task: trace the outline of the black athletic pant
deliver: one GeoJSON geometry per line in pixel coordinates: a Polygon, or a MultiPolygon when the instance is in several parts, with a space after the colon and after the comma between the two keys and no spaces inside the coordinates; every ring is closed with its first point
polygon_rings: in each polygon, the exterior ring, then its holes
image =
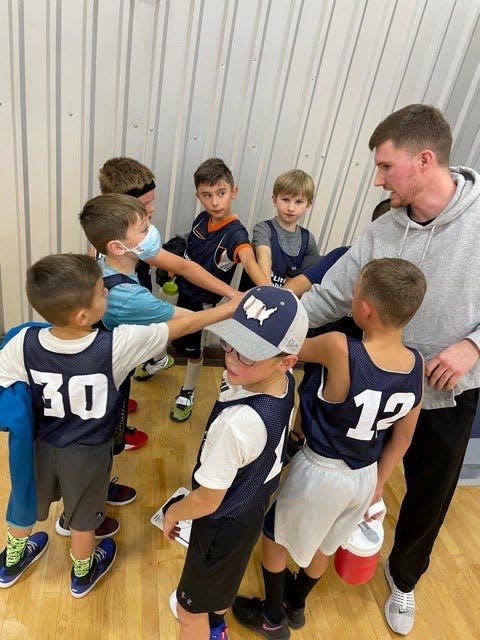
{"type": "Polygon", "coordinates": [[[444,519],[456,487],[470,435],[478,399],[478,388],[464,392],[456,398],[457,407],[428,410],[421,410],[414,437],[403,460],[407,490],[402,503],[395,533],[394,545],[389,558],[390,571],[396,586],[403,591],[411,591],[428,567],[430,554],[434,543],[444,519]]]}

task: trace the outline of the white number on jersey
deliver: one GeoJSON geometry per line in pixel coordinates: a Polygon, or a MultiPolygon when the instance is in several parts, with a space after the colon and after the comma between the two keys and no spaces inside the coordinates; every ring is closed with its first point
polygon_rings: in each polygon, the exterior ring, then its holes
{"type": "MultiPolygon", "coordinates": [[[[108,391],[108,379],[103,373],[74,376],[70,378],[67,389],[71,412],[83,419],[97,419],[103,417],[106,411],[108,391]]],[[[63,383],[63,378],[61,374],[48,372],[42,372],[31,369],[31,374],[35,383],[43,386],[44,415],[60,418],[65,418],[65,410],[63,397],[59,390],[63,383]]]]}
{"type": "Polygon", "coordinates": [[[382,419],[378,419],[378,415],[382,394],[381,392],[368,389],[354,397],[356,406],[362,406],[361,414],[356,427],[348,429],[347,436],[355,439],[367,441],[372,439],[375,432],[372,428],[376,422],[376,430],[388,429],[392,424],[406,415],[413,407],[415,400],[415,395],[412,393],[395,393],[390,396],[386,403],[384,412],[395,412],[390,416],[382,419]]]}

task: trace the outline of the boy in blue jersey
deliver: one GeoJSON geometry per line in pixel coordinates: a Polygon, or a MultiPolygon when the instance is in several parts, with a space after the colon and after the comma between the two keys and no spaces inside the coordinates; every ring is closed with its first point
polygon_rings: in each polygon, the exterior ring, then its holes
{"type": "Polygon", "coordinates": [[[380,499],[386,479],[405,453],[411,441],[421,406],[423,393],[423,358],[417,351],[402,344],[402,331],[422,303],[426,288],[425,276],[414,264],[399,258],[385,258],[371,261],[363,268],[355,286],[352,305],[353,319],[363,331],[362,340],[336,331],[307,339],[299,355],[301,359],[321,365],[312,372],[300,393],[302,422],[306,443],[291,461],[277,496],[265,519],[262,541],[262,562],[266,599],[238,597],[232,610],[240,623],[267,638],[285,640],[290,637],[289,627],[300,628],[305,623],[304,610],[306,597],[327,568],[330,557],[364,517],[370,505],[380,499]],[[301,568],[296,577],[286,570],[288,552],[301,568]]]}
{"type": "MultiPolygon", "coordinates": [[[[245,228],[236,215],[232,214],[232,204],[238,192],[230,170],[220,158],[210,158],[203,162],[193,174],[197,197],[205,209],[195,218],[188,238],[185,256],[188,260],[200,265],[227,285],[232,281],[236,264],[241,263],[253,282],[258,285],[270,284],[270,279],[266,277],[258,265],[245,228]]],[[[184,382],[176,399],[170,415],[173,420],[180,422],[188,419],[192,411],[195,395],[195,386],[203,364],[202,333],[198,332],[184,339],[178,340],[173,343],[178,353],[187,358],[187,368],[184,382]]],[[[216,305],[222,296],[182,277],[177,279],[179,293],[177,305],[196,311],[202,309],[206,305],[216,305]]]]}
{"type": "Polygon", "coordinates": [[[255,287],[243,297],[232,319],[206,327],[220,337],[225,353],[226,371],[221,385],[219,398],[210,415],[192,478],[192,493],[168,508],[164,517],[164,534],[169,539],[175,539],[177,521],[187,519],[193,520],[188,551],[183,571],[176,593],[177,600],[176,611],[181,625],[180,640],[227,640],[223,615],[234,600],[252,550],[260,534],[264,515],[271,495],[278,485],[288,428],[294,401],[294,379],[290,370],[297,361],[297,354],[305,337],[308,327],[305,311],[294,294],[276,287],[255,287]]]}
{"type": "MultiPolygon", "coordinates": [[[[314,195],[314,185],[312,177],[300,169],[293,169],[278,176],[274,183],[272,198],[277,214],[273,219],[260,222],[253,227],[252,242],[258,264],[266,275],[271,278],[271,283],[275,286],[282,287],[289,278],[294,277],[303,272],[305,268],[318,260],[319,256],[318,246],[313,234],[297,223],[311,207],[314,195]]],[[[244,278],[241,289],[248,289],[244,278]]]]}
{"type": "MultiPolygon", "coordinates": [[[[28,383],[32,397],[36,467],[37,501],[37,519],[46,520],[52,502],[64,498],[64,525],[70,530],[72,559],[71,594],[78,599],[85,596],[110,569],[116,555],[116,543],[108,536],[96,547],[95,531],[103,521],[112,461],[113,439],[118,423],[118,411],[123,400],[119,389],[132,367],[163,349],[171,337],[177,337],[187,331],[196,331],[211,322],[229,317],[236,305],[232,302],[215,309],[147,327],[123,325],[109,332],[92,328],[103,318],[106,307],[106,292],[100,267],[94,259],[86,255],[60,254],[40,259],[27,271],[27,297],[34,309],[54,326],[47,327],[27,327],[18,332],[0,351],[0,386],[8,387],[18,382],[28,383]]],[[[32,533],[32,526],[24,527],[10,525],[6,548],[0,555],[0,589],[14,584],[32,563],[38,560],[48,547],[48,535],[44,532],[32,533]]]]}

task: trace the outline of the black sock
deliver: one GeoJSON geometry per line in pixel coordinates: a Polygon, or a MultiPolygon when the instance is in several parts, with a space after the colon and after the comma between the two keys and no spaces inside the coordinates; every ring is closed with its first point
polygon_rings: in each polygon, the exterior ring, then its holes
{"type": "Polygon", "coordinates": [[[212,612],[214,613],[208,613],[209,620],[209,624],[210,628],[213,628],[218,626],[224,621],[224,617],[223,614],[219,614],[212,612]]]}
{"type": "Polygon", "coordinates": [[[265,612],[269,619],[274,623],[280,622],[284,618],[283,603],[283,597],[285,581],[285,569],[277,573],[273,573],[269,571],[262,565],[262,569],[265,587],[266,598],[265,601],[265,612]]]}
{"type": "Polygon", "coordinates": [[[294,608],[303,608],[305,605],[305,600],[320,578],[311,578],[301,567],[295,579],[293,579],[293,573],[291,579],[287,578],[285,585],[285,595],[289,605],[294,608]]]}

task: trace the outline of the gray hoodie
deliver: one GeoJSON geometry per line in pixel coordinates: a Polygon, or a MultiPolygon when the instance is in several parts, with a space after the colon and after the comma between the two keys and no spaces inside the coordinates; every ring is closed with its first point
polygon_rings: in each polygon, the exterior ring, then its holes
{"type": "MultiPolygon", "coordinates": [[[[353,288],[361,268],[372,259],[383,257],[402,257],[417,265],[425,274],[427,281],[427,291],[422,305],[405,329],[403,336],[405,345],[417,348],[424,356],[426,361],[450,345],[468,337],[480,348],[480,174],[466,167],[450,168],[457,187],[455,194],[445,210],[425,227],[410,219],[405,208],[393,209],[369,225],[352,246],[333,266],[323,278],[321,285],[315,285],[301,299],[307,311],[311,327],[317,327],[350,313],[353,288]]],[[[438,391],[425,385],[424,409],[455,406],[454,396],[466,390],[480,386],[480,360],[461,378],[453,391],[438,391]]]]}

